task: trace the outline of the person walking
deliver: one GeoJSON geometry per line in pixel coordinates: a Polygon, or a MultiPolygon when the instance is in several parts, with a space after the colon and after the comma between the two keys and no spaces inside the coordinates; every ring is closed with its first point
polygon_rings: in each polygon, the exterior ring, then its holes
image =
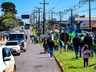
{"type": "Polygon", "coordinates": [[[51,36],[48,40],[48,44],[47,42],[49,49],[50,59],[52,59],[53,55],[54,44],[54,40],[53,42],[51,36]]]}
{"type": "Polygon", "coordinates": [[[73,46],[75,50],[75,54],[77,60],[78,59],[78,55],[80,44],[80,39],[77,34],[76,35],[73,39],[73,46]]]}
{"type": "Polygon", "coordinates": [[[94,56],[92,48],[92,40],[91,36],[87,33],[85,37],[84,38],[84,44],[87,44],[91,53],[92,58],[94,56]]]}
{"type": "Polygon", "coordinates": [[[81,53],[83,52],[81,51],[83,46],[84,46],[84,35],[82,33],[80,36],[80,49],[79,47],[80,57],[83,55],[81,53]]]}
{"type": "Polygon", "coordinates": [[[48,48],[47,41],[47,39],[44,39],[43,47],[44,49],[44,53],[46,53],[48,48]]]}
{"type": "Polygon", "coordinates": [[[88,46],[89,45],[84,45],[83,49],[82,47],[82,52],[84,63],[84,67],[87,67],[88,65],[88,61],[90,52],[88,46]]]}

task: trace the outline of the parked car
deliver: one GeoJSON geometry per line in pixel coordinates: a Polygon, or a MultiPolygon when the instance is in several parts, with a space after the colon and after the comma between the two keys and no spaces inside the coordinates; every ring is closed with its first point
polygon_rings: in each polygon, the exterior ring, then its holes
{"type": "Polygon", "coordinates": [[[20,47],[19,42],[15,40],[13,41],[10,41],[10,40],[5,43],[5,47],[11,48],[10,49],[13,55],[15,54],[20,55],[21,51],[20,47]]]}
{"type": "Polygon", "coordinates": [[[10,49],[6,47],[0,46],[0,72],[15,72],[16,70],[16,66],[14,58],[12,54],[11,53],[10,49]]]}
{"type": "Polygon", "coordinates": [[[23,50],[25,53],[26,49],[26,36],[24,32],[13,32],[9,34],[9,40],[18,40],[19,44],[20,44],[21,50],[23,50]]]}

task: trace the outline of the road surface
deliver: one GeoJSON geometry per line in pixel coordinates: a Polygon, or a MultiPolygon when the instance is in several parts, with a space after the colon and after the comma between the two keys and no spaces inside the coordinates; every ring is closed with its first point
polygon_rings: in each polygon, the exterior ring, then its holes
{"type": "Polygon", "coordinates": [[[49,54],[45,54],[44,55],[42,46],[40,46],[37,44],[33,44],[28,40],[30,40],[28,37],[27,51],[26,52],[22,52],[20,56],[15,56],[16,64],[16,72],[61,72],[61,71],[54,58],[50,59],[48,55],[49,54]]]}

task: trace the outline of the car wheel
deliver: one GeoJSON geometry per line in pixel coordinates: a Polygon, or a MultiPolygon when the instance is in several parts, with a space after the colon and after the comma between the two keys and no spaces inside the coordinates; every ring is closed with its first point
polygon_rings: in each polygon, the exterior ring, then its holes
{"type": "Polygon", "coordinates": [[[20,56],[20,53],[18,53],[18,56],[20,56]]]}
{"type": "Polygon", "coordinates": [[[26,52],[25,48],[24,51],[25,52],[26,52]]]}

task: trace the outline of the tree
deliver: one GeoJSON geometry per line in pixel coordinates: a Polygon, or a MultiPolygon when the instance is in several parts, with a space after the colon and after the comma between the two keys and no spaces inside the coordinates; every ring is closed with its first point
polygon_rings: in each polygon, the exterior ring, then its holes
{"type": "Polygon", "coordinates": [[[12,30],[10,29],[14,28],[16,22],[14,22],[16,21],[11,18],[6,18],[8,19],[4,19],[2,22],[2,23],[5,28],[5,30],[12,30]]]}
{"type": "Polygon", "coordinates": [[[8,13],[2,16],[3,18],[3,20],[9,18],[17,19],[16,18],[12,13],[8,13]]]}
{"type": "Polygon", "coordinates": [[[17,12],[16,8],[15,10],[16,7],[14,3],[10,2],[5,2],[1,4],[2,11],[4,12],[4,15],[8,13],[16,14],[17,12]]]}
{"type": "Polygon", "coordinates": [[[0,16],[0,29],[4,28],[3,27],[2,22],[2,16],[0,16]]]}
{"type": "Polygon", "coordinates": [[[24,23],[21,19],[17,19],[18,24],[19,26],[23,26],[24,24],[24,23]]]}

